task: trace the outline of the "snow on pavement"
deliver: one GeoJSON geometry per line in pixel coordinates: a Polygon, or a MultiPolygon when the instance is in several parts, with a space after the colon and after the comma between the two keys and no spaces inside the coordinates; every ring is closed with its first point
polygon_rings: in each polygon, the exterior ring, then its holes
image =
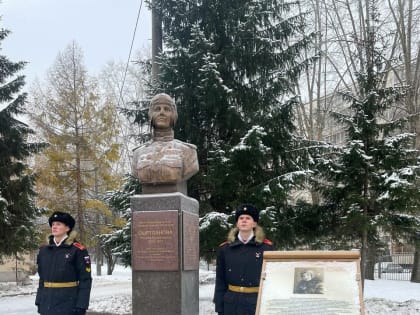
{"type": "MultiPolygon", "coordinates": [[[[420,314],[420,284],[407,281],[379,280],[365,280],[365,289],[364,300],[366,315],[382,315],[386,314],[401,315],[416,315],[420,314]]],[[[90,311],[99,312],[105,312],[115,314],[131,314],[131,269],[120,266],[116,266],[115,272],[111,276],[105,275],[99,276],[93,275],[93,286],[91,296],[90,311]]],[[[37,315],[34,303],[36,290],[38,281],[37,276],[33,276],[27,285],[17,285],[11,282],[5,283],[0,283],[0,313],[11,315],[37,315]]],[[[212,299],[214,287],[214,271],[200,270],[200,281],[199,302],[200,310],[199,315],[215,315],[212,299]]]]}

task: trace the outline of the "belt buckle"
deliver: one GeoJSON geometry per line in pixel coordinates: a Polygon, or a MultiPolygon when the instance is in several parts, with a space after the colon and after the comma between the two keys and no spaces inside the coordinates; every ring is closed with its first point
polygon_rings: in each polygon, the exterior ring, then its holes
{"type": "Polygon", "coordinates": [[[242,285],[240,288],[241,293],[242,292],[244,291],[244,287],[242,285]]]}

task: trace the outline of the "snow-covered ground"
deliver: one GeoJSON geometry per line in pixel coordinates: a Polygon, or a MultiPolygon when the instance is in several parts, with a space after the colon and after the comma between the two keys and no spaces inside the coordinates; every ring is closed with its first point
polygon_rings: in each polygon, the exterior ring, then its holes
{"type": "MultiPolygon", "coordinates": [[[[366,280],[364,298],[365,310],[367,315],[383,315],[387,314],[416,315],[420,314],[420,284],[404,281],[388,280],[383,279],[372,281],[366,280]]],[[[103,275],[99,276],[93,275],[94,280],[89,311],[98,313],[103,312],[115,314],[131,314],[131,269],[117,266],[112,276],[103,275]]],[[[0,314],[15,315],[36,315],[36,309],[34,305],[35,294],[37,285],[37,277],[33,276],[28,284],[24,285],[17,285],[14,283],[0,283],[0,314]]],[[[199,315],[215,315],[213,302],[211,302],[214,288],[214,271],[200,270],[200,290],[199,294],[200,302],[200,311],[199,315]]],[[[102,274],[107,273],[104,267],[102,274]]],[[[93,265],[92,271],[96,270],[93,265]]]]}

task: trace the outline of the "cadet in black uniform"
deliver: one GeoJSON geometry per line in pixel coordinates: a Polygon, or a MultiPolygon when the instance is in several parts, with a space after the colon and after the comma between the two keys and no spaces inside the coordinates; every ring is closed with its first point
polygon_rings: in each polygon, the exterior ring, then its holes
{"type": "Polygon", "coordinates": [[[236,226],[229,233],[228,240],[220,245],[216,267],[216,279],[214,300],[216,311],[219,315],[255,315],[256,307],[264,251],[274,250],[272,242],[266,239],[262,228],[258,226],[259,214],[257,209],[253,205],[246,204],[239,207],[235,212],[236,226]]]}
{"type": "Polygon", "coordinates": [[[49,244],[40,248],[37,259],[39,279],[39,284],[35,302],[41,315],[84,315],[89,306],[90,292],[92,283],[90,258],[86,248],[75,240],[76,233],[73,229],[75,224],[75,220],[70,214],[62,212],[54,212],[49,219],[49,223],[52,233],[49,238],[49,244]]]}

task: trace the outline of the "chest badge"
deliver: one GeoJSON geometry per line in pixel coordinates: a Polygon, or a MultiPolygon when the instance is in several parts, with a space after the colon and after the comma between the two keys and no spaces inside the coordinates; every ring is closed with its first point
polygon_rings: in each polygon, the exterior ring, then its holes
{"type": "Polygon", "coordinates": [[[65,256],[66,260],[67,259],[70,257],[70,253],[66,253],[65,256]]]}
{"type": "Polygon", "coordinates": [[[261,252],[256,252],[255,256],[256,258],[260,258],[261,256],[261,252]]]}
{"type": "Polygon", "coordinates": [[[90,256],[84,256],[84,260],[86,264],[91,264],[90,256]]]}

